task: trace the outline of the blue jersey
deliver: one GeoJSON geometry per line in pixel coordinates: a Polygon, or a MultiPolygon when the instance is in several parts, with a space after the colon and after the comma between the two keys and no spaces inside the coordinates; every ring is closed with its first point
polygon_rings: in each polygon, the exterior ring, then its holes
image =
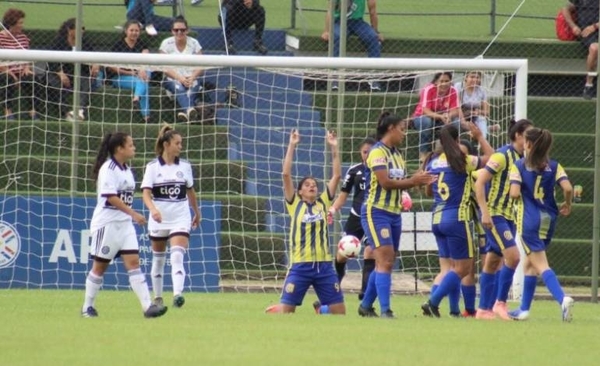
{"type": "Polygon", "coordinates": [[[432,187],[434,197],[433,218],[433,224],[443,221],[467,221],[471,219],[470,200],[472,189],[472,181],[470,177],[471,173],[477,169],[479,165],[479,158],[468,155],[465,157],[466,161],[466,171],[462,173],[454,171],[447,159],[446,154],[434,155],[427,165],[426,170],[432,174],[437,175],[437,179],[433,182],[432,187]]]}

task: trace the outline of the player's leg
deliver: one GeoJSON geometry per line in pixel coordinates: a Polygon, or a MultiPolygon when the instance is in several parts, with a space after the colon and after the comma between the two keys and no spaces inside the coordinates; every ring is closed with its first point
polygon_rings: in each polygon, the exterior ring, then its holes
{"type": "MultiPolygon", "coordinates": [[[[357,238],[361,238],[365,235],[360,221],[360,217],[350,214],[344,226],[344,231],[342,236],[351,235],[357,238]]],[[[335,270],[337,274],[339,283],[341,283],[345,275],[346,269],[347,258],[341,254],[336,252],[334,264],[335,270]]]]}
{"type": "Polygon", "coordinates": [[[528,319],[537,284],[537,273],[535,269],[532,265],[528,254],[523,260],[524,280],[523,287],[523,291],[521,299],[519,308],[509,312],[510,317],[515,320],[524,320],[528,319]]]}
{"type": "Polygon", "coordinates": [[[92,240],[90,253],[93,260],[92,268],[86,277],[84,302],[82,308],[82,317],[96,317],[98,314],[95,308],[95,300],[103,282],[103,276],[111,261],[118,251],[118,247],[114,245],[113,239],[116,234],[114,233],[115,229],[113,224],[109,224],[104,227],[97,230],[91,233],[92,240]]]}
{"type": "Polygon", "coordinates": [[[380,304],[381,318],[395,318],[390,306],[392,280],[391,275],[393,266],[396,260],[396,253],[399,247],[401,231],[401,217],[393,217],[396,216],[386,212],[387,220],[389,223],[390,236],[386,238],[385,227],[381,236],[383,240],[380,242],[380,246],[376,250],[375,256],[376,260],[376,274],[375,283],[377,291],[377,295],[380,304]]]}
{"type": "Polygon", "coordinates": [[[269,306],[265,311],[266,313],[275,314],[282,313],[286,314],[295,312],[296,307],[301,305],[307,291],[313,281],[313,277],[315,270],[312,266],[312,263],[299,263],[292,265],[284,282],[279,304],[269,306]]]}
{"type": "Polygon", "coordinates": [[[170,243],[171,247],[170,258],[172,272],[173,294],[173,305],[176,307],[182,307],[185,301],[184,297],[182,296],[185,280],[186,273],[184,265],[184,259],[189,243],[189,232],[178,231],[170,234],[170,243]]]}
{"type": "Polygon", "coordinates": [[[497,267],[502,263],[502,256],[499,245],[496,242],[495,237],[491,234],[491,230],[486,230],[486,246],[485,250],[486,254],[482,266],[481,272],[479,277],[480,291],[480,299],[476,315],[476,319],[494,319],[495,315],[492,311],[493,303],[495,300],[495,287],[497,267]]]}
{"type": "Polygon", "coordinates": [[[154,294],[154,298],[153,303],[160,305],[164,304],[163,297],[164,271],[166,260],[166,250],[168,235],[168,230],[152,230],[149,235],[152,251],[152,258],[151,275],[152,287],[154,294]]]}
{"type": "Polygon", "coordinates": [[[364,250],[363,255],[363,261],[362,274],[361,289],[358,297],[360,301],[364,298],[364,294],[366,290],[369,278],[369,277],[375,268],[375,259],[373,254],[373,250],[366,236],[363,236],[363,245],[364,250]]]}
{"type": "Polygon", "coordinates": [[[509,320],[508,311],[506,303],[509,291],[512,284],[515,271],[520,259],[520,253],[515,240],[514,236],[516,232],[514,222],[506,220],[505,218],[499,216],[495,216],[491,219],[494,221],[494,226],[491,230],[497,241],[501,247],[504,263],[500,271],[498,282],[498,288],[496,296],[496,301],[492,309],[494,313],[502,319],[509,320]]]}
{"type": "Polygon", "coordinates": [[[316,264],[318,268],[312,285],[319,299],[321,305],[317,312],[320,314],[324,314],[345,315],[346,311],[343,294],[337,279],[337,275],[329,262],[321,262],[316,264]]]}

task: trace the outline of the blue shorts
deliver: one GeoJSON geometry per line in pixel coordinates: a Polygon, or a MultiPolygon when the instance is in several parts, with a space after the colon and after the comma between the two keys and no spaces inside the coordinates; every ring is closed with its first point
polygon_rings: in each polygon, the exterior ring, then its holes
{"type": "Polygon", "coordinates": [[[473,235],[471,229],[471,222],[455,221],[453,222],[442,222],[432,225],[432,231],[435,236],[438,247],[439,255],[440,258],[449,258],[457,260],[473,258],[474,254],[474,248],[473,235]]]}
{"type": "Polygon", "coordinates": [[[516,232],[516,227],[514,221],[509,220],[502,216],[492,216],[493,228],[491,229],[486,229],[486,252],[492,252],[499,256],[502,256],[502,252],[506,249],[516,246],[515,238],[516,232]]]}
{"type": "Polygon", "coordinates": [[[362,226],[369,243],[374,249],[385,245],[391,245],[396,252],[399,248],[402,225],[401,214],[396,214],[383,210],[371,207],[363,206],[361,217],[362,226]]]}
{"type": "Polygon", "coordinates": [[[322,305],[330,305],[344,302],[343,294],[339,284],[337,275],[331,262],[311,262],[309,263],[297,263],[292,265],[286,277],[280,302],[283,304],[295,306],[300,306],[309,287],[312,285],[322,305]]]}
{"type": "Polygon", "coordinates": [[[525,253],[545,251],[549,245],[553,236],[556,224],[556,217],[552,217],[548,213],[536,210],[535,215],[527,215],[524,219],[522,226],[521,240],[525,253]]]}

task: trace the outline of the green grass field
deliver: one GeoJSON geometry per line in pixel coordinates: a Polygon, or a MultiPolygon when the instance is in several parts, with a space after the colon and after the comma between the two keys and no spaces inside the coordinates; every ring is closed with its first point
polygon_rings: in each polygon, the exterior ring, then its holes
{"type": "Polygon", "coordinates": [[[0,364],[13,366],[28,365],[95,365],[395,365],[592,365],[597,363],[597,332],[600,315],[596,304],[577,302],[574,311],[574,321],[569,324],[561,323],[558,304],[548,301],[534,302],[532,318],[526,322],[480,321],[445,317],[441,319],[422,318],[418,310],[425,297],[393,296],[392,304],[399,318],[395,320],[369,319],[359,318],[356,314],[357,301],[354,295],[348,297],[349,316],[341,317],[315,315],[310,304],[316,297],[310,293],[305,304],[295,315],[267,315],[262,312],[266,305],[277,300],[277,294],[188,294],[185,308],[171,310],[161,319],[144,319],[134,294],[130,291],[102,291],[96,304],[101,317],[94,319],[85,319],[78,317],[84,291],[2,290],[0,364]]]}
{"type": "MultiPolygon", "coordinates": [[[[470,13],[489,14],[492,0],[432,0],[414,1],[380,0],[377,4],[380,15],[380,29],[387,38],[399,38],[490,39],[490,15],[459,15],[470,13]],[[459,14],[456,16],[436,16],[419,14],[439,14],[441,13],[459,14]],[[406,15],[386,15],[390,13],[398,13],[406,15]]],[[[21,8],[27,13],[26,28],[49,29],[57,29],[62,21],[76,15],[76,0],[55,0],[48,4],[38,2],[0,1],[0,11],[9,7],[21,8]]],[[[84,21],[87,28],[97,30],[114,30],[114,26],[125,21],[125,7],[121,5],[123,0],[84,0],[84,21]],[[110,4],[114,6],[94,6],[110,4]]],[[[521,40],[528,39],[554,39],[554,21],[546,19],[530,19],[514,18],[499,39],[521,40]]],[[[200,6],[192,7],[189,0],[184,0],[186,17],[193,26],[217,27],[218,0],[206,0],[200,6]]],[[[262,0],[261,3],[267,11],[267,28],[290,28],[291,0],[262,0]]],[[[553,17],[566,0],[527,0],[517,13],[523,16],[553,17]]],[[[325,14],[307,10],[297,13],[297,32],[316,35],[323,31],[325,14]]],[[[497,14],[512,14],[522,0],[497,0],[497,14]]],[[[299,2],[303,9],[327,9],[327,0],[303,0],[299,2]]],[[[171,14],[171,7],[156,7],[156,14],[167,16],[171,14]]],[[[496,21],[496,31],[500,29],[506,20],[507,16],[497,16],[496,21]]]]}

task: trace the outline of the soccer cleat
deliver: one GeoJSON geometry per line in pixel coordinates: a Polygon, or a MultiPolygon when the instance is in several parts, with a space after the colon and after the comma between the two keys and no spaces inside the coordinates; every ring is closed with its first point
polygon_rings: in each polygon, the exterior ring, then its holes
{"type": "Polygon", "coordinates": [[[441,314],[440,316],[439,308],[438,306],[434,306],[428,301],[421,305],[422,312],[424,316],[440,318],[441,314]]]}
{"type": "Polygon", "coordinates": [[[370,88],[370,91],[374,92],[378,92],[381,91],[381,86],[379,82],[369,81],[368,84],[370,88]]]}
{"type": "Polygon", "coordinates": [[[493,320],[497,317],[496,316],[493,311],[489,310],[479,309],[478,308],[475,315],[475,319],[482,320],[493,320]]]}
{"type": "Polygon", "coordinates": [[[161,297],[158,297],[154,298],[154,299],[152,303],[158,306],[163,306],[164,304],[163,298],[161,297]]]}
{"type": "Polygon", "coordinates": [[[511,320],[510,316],[509,318],[506,302],[500,301],[497,300],[494,305],[491,311],[501,319],[504,320],[511,320]]]}
{"type": "Polygon", "coordinates": [[[167,311],[168,307],[164,306],[160,306],[155,304],[152,304],[144,313],[144,317],[147,318],[155,318],[163,316],[167,311]]]}
{"type": "Polygon", "coordinates": [[[586,85],[584,88],[583,93],[583,97],[585,100],[589,100],[593,99],[594,95],[593,90],[593,86],[586,85]]]}
{"type": "Polygon", "coordinates": [[[85,318],[89,318],[98,317],[98,313],[96,309],[94,307],[90,306],[84,311],[82,311],[81,316],[85,318]]]}
{"type": "Polygon", "coordinates": [[[520,309],[514,309],[516,310],[509,311],[508,314],[511,319],[519,321],[523,321],[528,319],[529,315],[529,311],[525,311],[520,309]]]}
{"type": "Polygon", "coordinates": [[[387,310],[381,314],[380,318],[391,319],[396,319],[396,317],[391,309],[389,309],[387,310]]]}
{"type": "Polygon", "coordinates": [[[360,301],[362,301],[364,297],[364,293],[362,292],[361,291],[358,295],[359,302],[360,301]]]}
{"type": "Polygon", "coordinates": [[[265,313],[272,314],[277,314],[282,312],[281,309],[281,305],[279,304],[269,305],[265,310],[265,313]]]}
{"type": "Polygon", "coordinates": [[[573,317],[572,312],[572,308],[574,304],[574,302],[573,298],[566,296],[565,296],[562,302],[561,309],[562,307],[562,320],[565,322],[571,322],[573,317]]]}
{"type": "Polygon", "coordinates": [[[362,317],[378,317],[378,315],[375,310],[374,307],[366,308],[365,308],[360,305],[359,306],[358,311],[358,315],[362,317]]]}
{"type": "Polygon", "coordinates": [[[185,298],[181,295],[175,295],[173,299],[173,306],[176,308],[181,308],[185,303],[185,298]]]}
{"type": "Polygon", "coordinates": [[[467,318],[474,318],[476,314],[476,311],[463,310],[462,317],[467,318]]]}
{"type": "Polygon", "coordinates": [[[463,316],[460,312],[456,313],[450,312],[449,315],[450,317],[455,318],[463,318],[463,316]]]}

